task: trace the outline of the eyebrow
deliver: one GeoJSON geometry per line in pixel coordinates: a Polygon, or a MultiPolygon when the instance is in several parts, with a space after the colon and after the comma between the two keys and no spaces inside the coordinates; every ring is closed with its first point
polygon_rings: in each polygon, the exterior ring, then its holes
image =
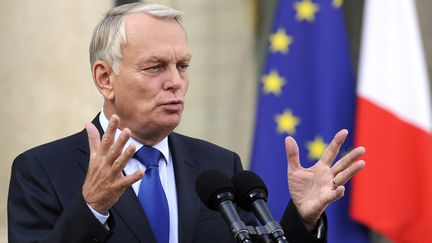
{"type": "MultiPolygon", "coordinates": [[[[160,56],[154,55],[153,55],[148,58],[147,58],[146,62],[166,62],[166,58],[160,56]]],[[[180,61],[186,61],[184,60],[190,61],[192,57],[192,54],[189,53],[177,59],[180,61]]]]}
{"type": "Polygon", "coordinates": [[[183,58],[181,59],[185,59],[190,61],[192,58],[192,54],[190,53],[189,53],[183,58]]]}

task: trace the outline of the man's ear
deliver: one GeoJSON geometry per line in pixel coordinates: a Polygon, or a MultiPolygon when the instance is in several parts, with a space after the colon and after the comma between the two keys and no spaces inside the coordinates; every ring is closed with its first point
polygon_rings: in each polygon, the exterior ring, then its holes
{"type": "Polygon", "coordinates": [[[104,97],[105,99],[110,100],[114,99],[114,98],[113,80],[114,72],[110,65],[104,61],[100,60],[98,60],[93,64],[92,68],[92,72],[93,80],[96,86],[99,91],[104,97]]]}

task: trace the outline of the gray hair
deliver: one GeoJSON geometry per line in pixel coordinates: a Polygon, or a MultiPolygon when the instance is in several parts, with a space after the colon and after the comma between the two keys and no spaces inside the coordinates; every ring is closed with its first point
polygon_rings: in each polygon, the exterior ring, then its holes
{"type": "Polygon", "coordinates": [[[164,5],[147,3],[134,3],[130,4],[121,5],[107,12],[101,21],[97,25],[94,30],[89,50],[91,67],[98,60],[102,60],[108,63],[112,68],[115,74],[119,74],[120,70],[120,64],[122,56],[121,53],[121,45],[126,43],[125,18],[126,15],[132,13],[139,13],[141,12],[160,19],[174,20],[180,24],[183,29],[182,22],[183,12],[176,10],[164,5]]]}

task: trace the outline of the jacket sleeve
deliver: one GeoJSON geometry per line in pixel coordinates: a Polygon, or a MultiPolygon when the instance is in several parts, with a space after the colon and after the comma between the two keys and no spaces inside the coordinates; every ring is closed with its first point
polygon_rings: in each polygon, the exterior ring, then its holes
{"type": "Polygon", "coordinates": [[[9,188],[8,201],[8,237],[10,243],[43,242],[57,243],[72,242],[105,242],[108,238],[110,233],[95,217],[87,206],[83,198],[81,191],[77,192],[74,198],[66,207],[60,203],[55,190],[47,174],[41,165],[39,160],[32,155],[31,151],[27,151],[16,158],[12,166],[12,170],[9,188]]]}
{"type": "Polygon", "coordinates": [[[291,199],[284,213],[280,223],[283,230],[284,230],[286,238],[289,242],[314,243],[323,243],[327,242],[327,219],[325,213],[321,216],[324,227],[323,238],[319,239],[306,229],[295,206],[291,199]]]}

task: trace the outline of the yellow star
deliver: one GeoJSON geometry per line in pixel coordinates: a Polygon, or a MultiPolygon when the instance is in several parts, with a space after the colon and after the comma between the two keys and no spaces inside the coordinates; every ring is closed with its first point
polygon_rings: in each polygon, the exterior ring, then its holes
{"type": "Polygon", "coordinates": [[[327,144],[323,141],[322,137],[318,136],[312,141],[307,143],[307,148],[309,151],[308,157],[313,160],[319,160],[323,154],[327,146],[327,144]]]}
{"type": "Polygon", "coordinates": [[[291,110],[286,110],[281,114],[277,114],[274,118],[277,124],[277,129],[278,133],[282,133],[285,132],[289,134],[294,134],[296,130],[296,126],[300,123],[300,119],[294,116],[291,110]]]}
{"type": "Polygon", "coordinates": [[[294,3],[294,8],[296,9],[297,13],[296,17],[299,21],[304,20],[311,22],[315,19],[315,14],[319,9],[318,4],[313,3],[311,0],[301,0],[303,1],[294,3]]]}
{"type": "Polygon", "coordinates": [[[283,77],[279,76],[278,72],[277,71],[273,69],[268,75],[264,75],[262,78],[263,87],[264,89],[264,93],[269,94],[267,93],[272,93],[276,95],[280,95],[281,93],[282,86],[285,84],[285,81],[283,77]]]}
{"type": "Polygon", "coordinates": [[[284,53],[284,54],[288,52],[288,49],[289,45],[293,43],[293,38],[285,33],[285,29],[281,28],[279,28],[276,33],[270,35],[269,40],[270,38],[270,50],[273,52],[279,52],[284,53]]]}
{"type": "Polygon", "coordinates": [[[336,8],[340,8],[343,4],[344,1],[342,0],[333,0],[332,3],[333,7],[336,8]]]}

